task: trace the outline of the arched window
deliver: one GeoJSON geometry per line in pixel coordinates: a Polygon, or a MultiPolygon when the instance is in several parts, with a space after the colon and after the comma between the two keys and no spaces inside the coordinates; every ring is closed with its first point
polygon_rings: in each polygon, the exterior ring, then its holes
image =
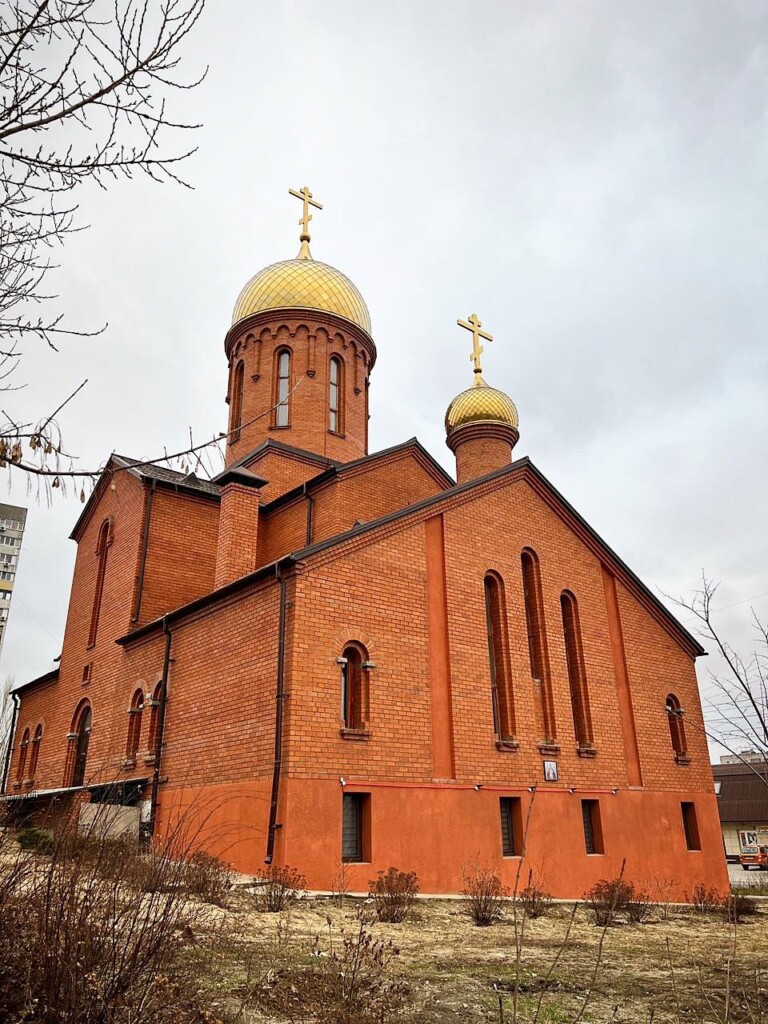
{"type": "Polygon", "coordinates": [[[687,747],[683,717],[684,713],[679,700],[675,695],[671,693],[667,695],[665,703],[672,747],[677,760],[687,761],[687,747]]]}
{"type": "Polygon", "coordinates": [[[150,716],[147,749],[151,755],[155,755],[156,749],[162,686],[160,681],[156,686],[152,694],[150,701],[150,716]]]}
{"type": "Polygon", "coordinates": [[[33,780],[36,774],[39,757],[40,746],[43,733],[43,727],[41,722],[37,724],[33,737],[29,765],[28,777],[33,780]]]}
{"type": "Polygon", "coordinates": [[[242,422],[244,377],[244,364],[241,359],[237,364],[234,371],[232,381],[230,420],[230,443],[239,439],[242,422]]]}
{"type": "Polygon", "coordinates": [[[561,594],[561,607],[569,684],[577,746],[582,750],[591,750],[594,742],[585,665],[584,660],[578,606],[575,596],[567,590],[561,594]]]}
{"type": "Polygon", "coordinates": [[[129,718],[126,747],[126,758],[134,761],[139,748],[140,742],[142,723],[142,717],[144,701],[144,695],[142,689],[137,689],[133,696],[129,710],[129,718]]]}
{"type": "Polygon", "coordinates": [[[366,652],[358,645],[348,645],[344,650],[340,663],[342,668],[342,714],[345,729],[364,730],[369,716],[367,676],[368,661],[366,652]]]}
{"type": "Polygon", "coordinates": [[[90,737],[92,726],[92,710],[90,704],[86,703],[76,715],[73,731],[70,737],[72,755],[70,759],[71,763],[71,773],[69,785],[73,787],[78,787],[83,785],[85,778],[90,737]]]}
{"type": "Polygon", "coordinates": [[[514,705],[508,645],[508,637],[503,582],[497,574],[490,572],[485,576],[484,585],[488,644],[495,730],[500,741],[515,741],[514,705]]]}
{"type": "Polygon", "coordinates": [[[329,371],[329,430],[339,434],[343,433],[343,406],[344,384],[344,364],[339,356],[333,355],[330,360],[329,371]]]}
{"type": "Polygon", "coordinates": [[[24,778],[30,741],[30,731],[28,727],[24,731],[20,745],[19,756],[17,767],[17,781],[20,781],[24,778]]]}
{"type": "Polygon", "coordinates": [[[276,375],[275,412],[275,426],[280,427],[288,427],[290,418],[290,401],[289,397],[291,372],[291,352],[287,349],[280,349],[276,355],[276,363],[277,371],[276,375]]]}
{"type": "Polygon", "coordinates": [[[521,554],[521,562],[528,645],[531,674],[537,689],[538,700],[545,743],[550,744],[555,742],[556,734],[544,620],[539,561],[534,551],[526,547],[521,554]]]}
{"type": "Polygon", "coordinates": [[[106,572],[108,549],[111,543],[111,523],[109,519],[103,522],[99,532],[96,551],[98,562],[88,641],[88,647],[92,647],[96,640],[106,572]]]}

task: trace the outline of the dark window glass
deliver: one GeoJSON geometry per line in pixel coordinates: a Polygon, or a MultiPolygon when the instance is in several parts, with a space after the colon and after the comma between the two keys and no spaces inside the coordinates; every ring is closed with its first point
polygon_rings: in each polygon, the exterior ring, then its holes
{"type": "Polygon", "coordinates": [[[92,709],[88,707],[83,710],[78,723],[74,762],[71,786],[82,786],[85,779],[89,743],[92,724],[92,709]]]}
{"type": "Polygon", "coordinates": [[[135,758],[139,748],[141,734],[144,698],[142,690],[137,690],[134,694],[129,712],[128,732],[126,746],[126,756],[129,760],[135,758]]]}
{"type": "Polygon", "coordinates": [[[561,605],[568,675],[576,740],[579,747],[593,747],[593,737],[585,666],[584,661],[578,609],[576,598],[566,590],[561,596],[561,605]]]}
{"type": "Polygon", "coordinates": [[[502,581],[495,573],[488,573],[484,580],[488,643],[495,730],[500,740],[513,740],[515,736],[514,705],[510,674],[506,616],[502,581]]]}
{"type": "Polygon", "coordinates": [[[239,437],[242,424],[243,391],[244,389],[244,364],[241,360],[237,365],[234,372],[231,401],[231,420],[230,429],[231,433],[230,440],[235,442],[239,437]]]}
{"type": "Polygon", "coordinates": [[[604,852],[599,802],[598,800],[581,800],[586,853],[591,854],[600,854],[604,852]]]}
{"type": "Polygon", "coordinates": [[[504,856],[520,856],[522,852],[522,839],[521,802],[519,798],[509,798],[501,797],[500,802],[501,830],[502,840],[502,851],[504,856]]]}
{"type": "Polygon", "coordinates": [[[32,742],[29,769],[29,778],[34,778],[36,774],[39,757],[40,746],[42,738],[43,732],[42,724],[37,724],[32,742]]]}
{"type": "Polygon", "coordinates": [[[367,701],[365,673],[363,667],[363,654],[357,647],[351,646],[344,650],[342,668],[342,706],[344,726],[349,729],[362,729],[365,725],[368,716],[367,711],[367,701]]]}
{"type": "Polygon", "coordinates": [[[690,851],[697,851],[701,850],[701,845],[698,827],[695,805],[691,802],[681,802],[682,817],[687,849],[690,851]]]}
{"type": "Polygon", "coordinates": [[[667,697],[665,702],[667,713],[671,744],[676,757],[687,757],[685,730],[683,720],[683,711],[680,702],[676,696],[670,693],[667,697]]]}
{"type": "Polygon", "coordinates": [[[345,793],[343,797],[342,820],[342,861],[347,862],[361,862],[364,858],[364,834],[366,803],[368,799],[368,794],[351,794],[345,793]]]}

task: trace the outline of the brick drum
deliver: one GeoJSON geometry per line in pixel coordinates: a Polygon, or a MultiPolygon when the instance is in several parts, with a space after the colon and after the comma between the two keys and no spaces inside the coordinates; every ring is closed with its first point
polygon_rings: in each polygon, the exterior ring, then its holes
{"type": "Polygon", "coordinates": [[[494,866],[508,885],[532,873],[556,897],[576,897],[626,862],[626,877],[683,900],[698,881],[725,892],[728,883],[694,666],[700,647],[527,458],[510,461],[516,432],[474,426],[455,447],[459,482],[454,482],[414,438],[381,453],[367,454],[368,386],[376,350],[367,332],[333,312],[281,309],[255,312],[226,334],[230,410],[227,469],[211,482],[114,455],[71,534],[78,547],[59,669],[16,688],[18,711],[4,798],[17,818],[43,813],[53,799],[65,804],[96,798],[140,804],[145,838],[159,840],[181,817],[195,823],[196,842],[244,872],[257,873],[266,861],[297,866],[313,888],[330,889],[347,854],[351,889],[364,889],[377,871],[393,865],[418,872],[423,892],[456,892],[473,861],[494,866]],[[275,412],[279,352],[292,351],[290,410],[281,426],[275,412]],[[343,359],[338,429],[329,429],[330,357],[343,359]],[[675,743],[665,702],[670,693],[681,703],[685,744],[675,743]],[[344,800],[359,809],[357,849],[342,825],[344,800]],[[578,634],[567,646],[563,593],[577,610],[578,634]],[[502,609],[490,615],[485,580],[491,572],[502,609]],[[43,726],[34,761],[20,741],[43,726]],[[504,844],[501,813],[511,806],[516,823],[504,844]],[[535,568],[536,594],[523,578],[523,552],[535,568]],[[354,723],[344,703],[344,680],[358,707],[354,723]],[[574,712],[575,676],[589,711],[574,712]],[[80,727],[91,708],[87,751],[80,727]],[[500,731],[500,693],[510,722],[500,731]],[[556,763],[557,777],[545,778],[544,761],[556,763]]]}

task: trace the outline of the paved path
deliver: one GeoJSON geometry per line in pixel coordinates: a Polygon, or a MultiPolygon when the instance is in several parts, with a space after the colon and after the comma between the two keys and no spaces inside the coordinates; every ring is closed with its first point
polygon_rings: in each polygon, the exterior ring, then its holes
{"type": "Polygon", "coordinates": [[[728,867],[731,883],[741,887],[756,885],[757,886],[768,886],[768,872],[751,869],[745,872],[740,864],[733,864],[729,863],[728,867]]]}

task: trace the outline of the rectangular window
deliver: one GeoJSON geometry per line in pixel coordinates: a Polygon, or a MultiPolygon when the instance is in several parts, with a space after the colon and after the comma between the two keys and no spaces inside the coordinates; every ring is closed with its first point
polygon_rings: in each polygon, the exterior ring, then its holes
{"type": "Polygon", "coordinates": [[[523,844],[523,830],[521,800],[517,798],[501,797],[500,802],[501,831],[502,841],[502,850],[503,856],[521,856],[523,844]]]}
{"type": "Polygon", "coordinates": [[[599,800],[581,800],[586,853],[591,854],[604,854],[604,849],[599,800]]]}
{"type": "Polygon", "coordinates": [[[701,851],[701,844],[698,827],[695,804],[691,802],[681,802],[682,817],[687,849],[690,851],[701,851]]]}
{"type": "Polygon", "coordinates": [[[359,862],[370,861],[370,795],[359,793],[345,793],[343,797],[342,818],[342,861],[347,862],[359,862]]]}

